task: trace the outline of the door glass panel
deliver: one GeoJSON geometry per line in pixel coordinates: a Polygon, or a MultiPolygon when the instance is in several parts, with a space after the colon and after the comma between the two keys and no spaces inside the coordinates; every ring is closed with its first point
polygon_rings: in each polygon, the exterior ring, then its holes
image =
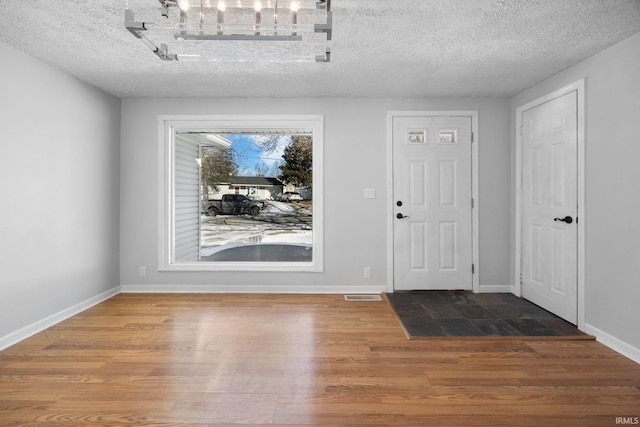
{"type": "Polygon", "coordinates": [[[408,130],[407,133],[407,143],[412,144],[426,144],[427,142],[427,130],[423,129],[419,130],[408,130]]]}
{"type": "Polygon", "coordinates": [[[439,129],[438,136],[438,144],[458,144],[458,129],[439,129]]]}

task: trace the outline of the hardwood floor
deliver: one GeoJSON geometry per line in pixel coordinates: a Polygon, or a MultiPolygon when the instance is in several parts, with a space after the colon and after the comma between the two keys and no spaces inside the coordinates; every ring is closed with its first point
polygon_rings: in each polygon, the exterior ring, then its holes
{"type": "Polygon", "coordinates": [[[616,426],[616,417],[640,417],[640,366],[593,340],[461,339],[450,338],[421,341],[408,341],[387,302],[344,302],[342,295],[309,295],[121,294],[0,353],[0,426],[208,426],[244,424],[294,426],[448,425],[453,426],[616,426]]]}

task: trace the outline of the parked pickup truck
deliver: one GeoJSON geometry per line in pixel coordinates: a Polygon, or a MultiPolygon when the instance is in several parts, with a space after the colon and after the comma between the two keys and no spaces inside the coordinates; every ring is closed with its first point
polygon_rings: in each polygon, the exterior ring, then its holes
{"type": "Polygon", "coordinates": [[[212,200],[204,201],[202,207],[204,212],[207,212],[210,216],[215,216],[219,214],[224,215],[237,215],[248,214],[254,216],[258,215],[264,207],[264,202],[253,200],[244,195],[234,194],[224,194],[221,200],[212,200]]]}

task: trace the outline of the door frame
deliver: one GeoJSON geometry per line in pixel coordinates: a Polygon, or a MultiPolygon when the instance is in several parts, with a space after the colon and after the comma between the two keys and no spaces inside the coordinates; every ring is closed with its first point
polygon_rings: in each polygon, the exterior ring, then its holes
{"type": "Polygon", "coordinates": [[[388,269],[387,286],[388,292],[394,292],[394,204],[394,200],[393,135],[393,119],[399,117],[470,117],[472,125],[472,140],[471,147],[472,167],[471,180],[473,205],[472,206],[472,231],[471,235],[473,272],[472,273],[472,292],[479,293],[479,230],[478,209],[479,205],[478,178],[478,147],[479,143],[478,120],[478,111],[473,109],[468,111],[388,111],[387,116],[387,190],[388,197],[387,204],[387,219],[388,251],[387,258],[388,269]]]}
{"type": "Polygon", "coordinates": [[[577,327],[582,330],[585,324],[585,232],[586,219],[585,196],[585,80],[581,79],[575,82],[516,108],[516,124],[515,131],[516,135],[515,158],[515,187],[514,250],[514,272],[513,283],[511,287],[512,293],[518,297],[522,297],[522,285],[521,281],[522,263],[522,160],[523,149],[522,120],[524,112],[575,91],[577,95],[577,195],[578,204],[577,211],[577,287],[577,327]]]}

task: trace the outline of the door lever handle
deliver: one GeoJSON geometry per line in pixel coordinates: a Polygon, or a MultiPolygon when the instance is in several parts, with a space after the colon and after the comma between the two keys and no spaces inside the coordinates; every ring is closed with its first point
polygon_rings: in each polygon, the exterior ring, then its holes
{"type": "Polygon", "coordinates": [[[564,222],[568,224],[571,224],[573,222],[573,218],[571,216],[567,216],[563,218],[554,218],[554,221],[560,221],[564,222]]]}
{"type": "Polygon", "coordinates": [[[399,219],[408,218],[408,216],[405,216],[401,213],[399,213],[395,216],[399,219]]]}

